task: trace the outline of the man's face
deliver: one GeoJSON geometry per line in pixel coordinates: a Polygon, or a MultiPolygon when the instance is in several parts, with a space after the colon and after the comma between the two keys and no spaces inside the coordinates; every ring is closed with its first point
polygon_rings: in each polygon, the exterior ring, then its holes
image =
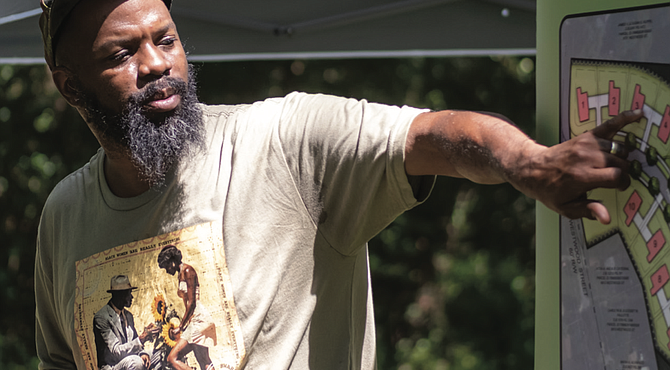
{"type": "Polygon", "coordinates": [[[118,291],[114,293],[113,294],[117,296],[112,298],[115,306],[119,309],[127,308],[131,307],[134,296],[132,294],[131,289],[126,289],[128,290],[118,291]]]}
{"type": "MultiPolygon", "coordinates": [[[[187,82],[188,74],[188,67],[185,54],[174,23],[167,8],[161,0],[110,0],[106,1],[84,0],[73,10],[67,32],[69,37],[64,37],[57,47],[58,55],[70,53],[63,58],[73,61],[77,66],[76,74],[81,85],[86,91],[91,92],[104,108],[113,112],[121,113],[132,95],[137,93],[148,84],[166,75],[187,82]],[[63,43],[72,43],[64,47],[63,43]]],[[[174,110],[181,103],[181,97],[169,88],[164,88],[142,103],[144,111],[149,117],[160,115],[174,110]]]]}
{"type": "Polygon", "coordinates": [[[169,13],[161,0],[112,0],[100,2],[85,0],[74,11],[67,35],[61,41],[64,46],[58,53],[76,67],[76,76],[70,82],[77,92],[79,107],[94,133],[108,153],[113,152],[128,156],[139,171],[139,175],[152,186],[162,183],[167,172],[178,159],[190,154],[192,149],[202,147],[202,123],[195,93],[195,79],[186,61],[185,55],[169,13]],[[72,33],[72,27],[80,23],[82,28],[80,37],[72,33]]]}
{"type": "Polygon", "coordinates": [[[128,307],[127,308],[131,307],[134,296],[132,294],[131,290],[128,290],[125,299],[124,303],[124,307],[128,307]]]}

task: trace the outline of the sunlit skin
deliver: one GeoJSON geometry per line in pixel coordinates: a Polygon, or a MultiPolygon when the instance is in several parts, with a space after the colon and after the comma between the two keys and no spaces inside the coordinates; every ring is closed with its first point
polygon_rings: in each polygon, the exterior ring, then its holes
{"type": "MultiPolygon", "coordinates": [[[[52,71],[54,82],[67,101],[77,109],[86,121],[87,114],[79,99],[76,81],[87,91],[92,92],[105,108],[120,112],[130,96],[150,82],[165,76],[171,76],[187,81],[188,63],[174,23],[166,6],[161,0],[113,0],[107,1],[83,0],[75,7],[67,26],[63,30],[56,49],[57,67],[52,71]]],[[[116,196],[127,197],[138,195],[149,189],[149,185],[140,179],[128,155],[116,145],[105,141],[97,131],[87,122],[106,153],[105,174],[110,188],[116,196]]],[[[144,106],[148,116],[173,111],[182,99],[169,90],[164,90],[144,106]]]]}
{"type": "Polygon", "coordinates": [[[592,130],[560,144],[548,147],[536,143],[515,127],[496,115],[463,111],[443,111],[420,114],[414,121],[408,135],[405,153],[405,169],[409,175],[422,175],[435,174],[466,178],[479,183],[491,184],[508,182],[525,194],[540,201],[555,212],[573,219],[584,217],[608,224],[612,219],[606,207],[597,200],[587,199],[587,192],[599,187],[623,190],[629,186],[631,180],[628,174],[629,164],[624,153],[620,156],[609,153],[611,142],[615,134],[625,126],[642,118],[644,113],[630,111],[624,112],[592,130]]]}

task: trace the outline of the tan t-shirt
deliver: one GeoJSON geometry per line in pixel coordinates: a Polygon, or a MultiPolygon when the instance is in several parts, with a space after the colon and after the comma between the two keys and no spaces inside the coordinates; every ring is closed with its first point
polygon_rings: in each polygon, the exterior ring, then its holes
{"type": "MultiPolygon", "coordinates": [[[[215,321],[218,346],[232,345],[226,334],[240,327],[243,338],[236,345],[237,364],[212,358],[222,369],[234,366],[256,369],[375,369],[375,334],[366,242],[400,214],[418,203],[413,193],[417,188],[430,189],[432,176],[413,188],[408,182],[403,161],[406,136],[412,120],[423,110],[407,107],[401,108],[330,96],[293,93],[283,98],[275,98],[249,105],[229,106],[202,106],[207,134],[207,151],[182,164],[169,175],[167,185],[133,198],[117,198],[108,189],[102,169],[104,153],[100,150],[87,165],[65,178],[53,191],[43,211],[39,232],[36,264],[37,346],[42,368],[85,368],[94,362],[92,344],[88,338],[88,311],[96,312],[106,300],[110,274],[128,270],[132,285],[139,287],[132,307],[138,333],[152,320],[162,323],[160,316],[151,316],[159,296],[166,299],[180,316],[183,312],[183,302],[169,298],[177,289],[178,280],[154,266],[157,253],[169,241],[184,252],[184,261],[197,270],[201,300],[215,321]],[[219,230],[222,224],[223,241],[207,241],[216,237],[173,237],[198,233],[200,229],[219,230]],[[233,296],[220,285],[229,278],[233,296]],[[226,323],[215,320],[218,314],[224,315],[226,323]]],[[[209,348],[214,357],[219,353],[214,346],[209,348]]]]}

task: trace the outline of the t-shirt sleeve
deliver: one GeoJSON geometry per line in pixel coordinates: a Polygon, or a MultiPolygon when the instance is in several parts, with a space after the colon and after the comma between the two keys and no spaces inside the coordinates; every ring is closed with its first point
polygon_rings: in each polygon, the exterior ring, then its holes
{"type": "Polygon", "coordinates": [[[64,328],[60,326],[59,310],[57,306],[58,297],[55,296],[55,292],[53,279],[52,264],[49,251],[50,247],[44,237],[45,229],[44,216],[38,232],[37,251],[35,261],[35,289],[36,311],[36,348],[38,357],[40,361],[39,370],[52,369],[75,369],[76,367],[71,348],[68,346],[68,342],[63,336],[64,328]]]}
{"type": "Polygon", "coordinates": [[[287,164],[306,207],[324,239],[342,254],[354,254],[370,239],[406,210],[418,204],[426,198],[434,181],[434,176],[414,178],[410,184],[404,168],[404,153],[407,134],[414,118],[424,110],[408,107],[389,106],[365,101],[331,96],[294,93],[286,97],[279,120],[278,133],[287,164]]]}

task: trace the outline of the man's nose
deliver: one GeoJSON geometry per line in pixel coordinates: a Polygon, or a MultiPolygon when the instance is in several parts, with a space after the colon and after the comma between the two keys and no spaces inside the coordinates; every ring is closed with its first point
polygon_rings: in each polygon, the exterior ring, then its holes
{"type": "Polygon", "coordinates": [[[151,43],[147,43],[140,50],[141,53],[140,64],[138,68],[139,77],[155,76],[159,77],[164,75],[168,75],[172,67],[172,63],[166,54],[155,45],[151,43]]]}

